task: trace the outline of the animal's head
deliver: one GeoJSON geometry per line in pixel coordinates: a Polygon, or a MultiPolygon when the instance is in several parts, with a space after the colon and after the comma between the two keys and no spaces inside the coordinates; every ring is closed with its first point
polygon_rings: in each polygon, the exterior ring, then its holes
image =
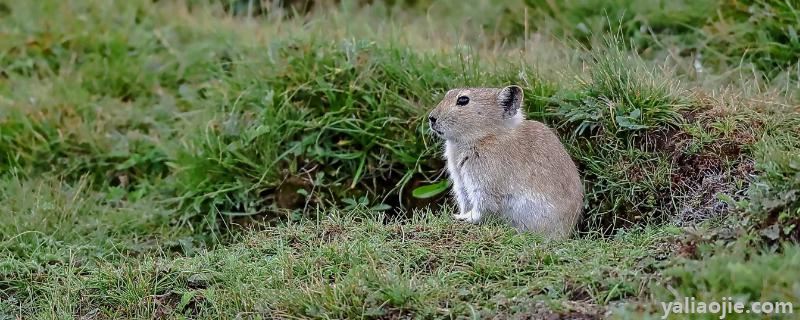
{"type": "Polygon", "coordinates": [[[524,118],[524,113],[521,109],[523,97],[523,90],[518,86],[512,85],[502,88],[460,88],[449,90],[441,101],[429,115],[429,123],[432,130],[446,140],[459,141],[474,141],[490,135],[496,134],[519,125],[524,118]]]}

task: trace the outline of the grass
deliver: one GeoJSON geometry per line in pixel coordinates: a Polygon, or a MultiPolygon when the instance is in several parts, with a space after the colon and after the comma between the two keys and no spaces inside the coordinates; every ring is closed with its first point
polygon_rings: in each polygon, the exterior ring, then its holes
{"type": "Polygon", "coordinates": [[[424,211],[410,220],[385,222],[383,216],[363,217],[356,213],[330,212],[318,220],[265,229],[236,239],[236,244],[203,252],[190,257],[159,254],[98,261],[83,266],[69,260],[52,265],[45,273],[11,273],[10,278],[22,282],[38,279],[29,296],[34,316],[67,316],[94,311],[111,318],[152,317],[162,313],[212,318],[222,315],[245,315],[259,317],[285,317],[292,316],[345,318],[362,317],[391,317],[413,314],[424,317],[440,317],[454,315],[489,317],[505,317],[517,314],[550,312],[547,307],[536,303],[573,299],[582,304],[561,311],[594,314],[602,310],[594,303],[641,296],[646,285],[654,279],[649,270],[656,261],[647,256],[655,252],[667,253],[659,238],[676,235],[676,229],[646,229],[629,232],[607,239],[584,238],[560,243],[545,243],[536,235],[520,234],[502,225],[473,226],[455,223],[448,217],[424,211]],[[53,292],[44,288],[58,288],[60,283],[75,284],[53,292]]]}
{"type": "Polygon", "coordinates": [[[626,1],[469,1],[469,5],[420,1],[251,6],[245,1],[72,1],[0,2],[0,318],[455,318],[574,317],[655,318],[661,315],[660,303],[690,296],[711,301],[727,294],[743,301],[797,301],[797,282],[791,271],[797,264],[800,125],[798,119],[795,34],[797,11],[792,2],[746,1],[650,2],[626,1]],[[575,238],[551,243],[534,234],[521,234],[502,224],[464,225],[449,218],[452,205],[445,192],[441,143],[427,133],[425,115],[447,89],[460,86],[499,86],[513,83],[524,87],[527,116],[554,127],[581,171],[586,191],[585,213],[575,238]]]}

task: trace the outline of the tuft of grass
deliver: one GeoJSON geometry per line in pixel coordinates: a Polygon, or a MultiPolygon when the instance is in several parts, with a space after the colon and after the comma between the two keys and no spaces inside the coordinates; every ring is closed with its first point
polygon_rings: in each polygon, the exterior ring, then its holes
{"type": "Polygon", "coordinates": [[[0,90],[9,94],[10,101],[1,101],[0,122],[0,171],[9,172],[15,167],[18,174],[31,176],[47,172],[59,171],[59,175],[74,181],[87,174],[99,185],[125,186],[137,184],[141,181],[163,177],[169,172],[166,163],[167,159],[158,136],[168,130],[153,125],[148,116],[141,115],[132,104],[109,98],[93,99],[89,93],[74,85],[65,83],[56,84],[19,80],[14,91],[0,90]]]}
{"type": "Polygon", "coordinates": [[[589,78],[580,83],[578,90],[558,99],[558,114],[565,118],[565,122],[574,126],[576,135],[606,133],[624,139],[627,133],[656,128],[666,128],[677,125],[680,121],[680,112],[686,109],[691,103],[683,89],[674,81],[660,71],[648,65],[639,57],[623,50],[624,42],[610,37],[603,48],[593,50],[589,57],[590,61],[589,78]]]}

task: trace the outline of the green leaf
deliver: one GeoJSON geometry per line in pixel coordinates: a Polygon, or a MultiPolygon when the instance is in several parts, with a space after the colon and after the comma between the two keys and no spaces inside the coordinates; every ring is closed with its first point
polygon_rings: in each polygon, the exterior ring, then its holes
{"type": "Polygon", "coordinates": [[[629,117],[630,118],[638,120],[641,116],[641,110],[637,108],[630,112],[629,117]]]}
{"type": "Polygon", "coordinates": [[[370,211],[384,211],[388,210],[392,208],[390,205],[381,203],[382,204],[378,204],[370,208],[370,211]]]}
{"type": "Polygon", "coordinates": [[[196,291],[187,291],[182,294],[180,303],[178,306],[179,309],[182,309],[186,307],[196,295],[196,291]]]}
{"type": "Polygon", "coordinates": [[[730,195],[722,193],[718,193],[716,196],[717,199],[731,206],[734,206],[736,202],[735,201],[730,195]]]}
{"type": "Polygon", "coordinates": [[[422,186],[415,188],[412,192],[413,197],[422,199],[429,198],[433,197],[447,190],[450,186],[450,180],[445,180],[433,184],[422,186]]]}
{"type": "MultiPolygon", "coordinates": [[[[628,117],[616,116],[615,119],[618,125],[622,128],[628,130],[636,130],[643,129],[647,128],[647,126],[638,124],[630,121],[632,120],[628,117]]],[[[633,120],[636,121],[636,119],[633,120]]]]}

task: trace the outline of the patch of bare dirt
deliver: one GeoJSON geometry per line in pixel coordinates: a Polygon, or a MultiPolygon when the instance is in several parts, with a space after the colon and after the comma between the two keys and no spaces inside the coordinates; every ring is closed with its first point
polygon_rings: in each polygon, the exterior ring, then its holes
{"type": "Polygon", "coordinates": [[[201,313],[205,298],[199,292],[195,291],[189,297],[185,303],[181,300],[184,300],[182,295],[173,291],[164,294],[151,296],[152,302],[154,305],[153,319],[172,319],[176,313],[184,315],[190,318],[195,318],[201,313]]]}
{"type": "Polygon", "coordinates": [[[290,209],[300,208],[305,203],[304,198],[298,191],[302,189],[310,188],[310,183],[307,181],[298,177],[292,176],[288,176],[278,187],[275,193],[275,202],[279,208],[290,209]]]}
{"type": "Polygon", "coordinates": [[[336,224],[329,224],[321,228],[320,234],[320,238],[324,241],[328,243],[336,241],[343,238],[347,237],[347,233],[345,228],[340,225],[336,224]]]}

